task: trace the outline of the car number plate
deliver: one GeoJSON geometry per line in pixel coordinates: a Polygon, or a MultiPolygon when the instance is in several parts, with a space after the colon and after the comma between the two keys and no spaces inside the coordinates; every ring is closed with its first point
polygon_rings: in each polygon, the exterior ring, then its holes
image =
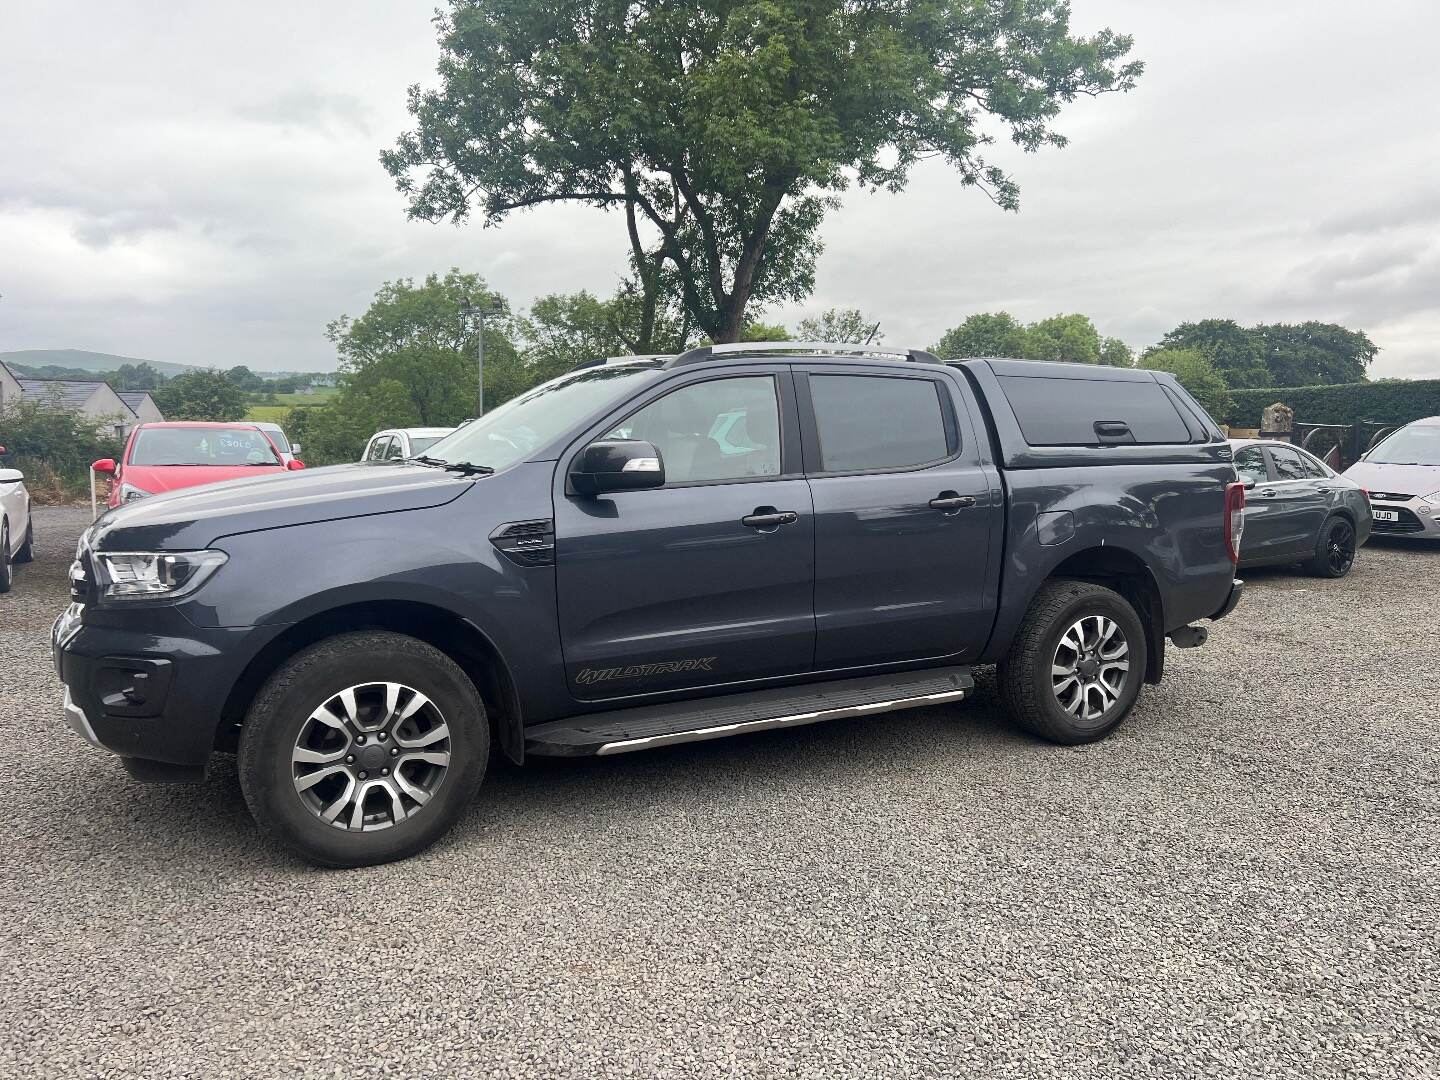
{"type": "Polygon", "coordinates": [[[1399,515],[1397,511],[1376,509],[1372,509],[1372,515],[1373,519],[1378,521],[1399,522],[1399,515]]]}

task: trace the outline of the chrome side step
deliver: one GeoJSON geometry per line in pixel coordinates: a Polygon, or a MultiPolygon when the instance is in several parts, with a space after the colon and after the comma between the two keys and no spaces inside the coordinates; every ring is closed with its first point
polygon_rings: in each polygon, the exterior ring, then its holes
{"type": "Polygon", "coordinates": [[[899,699],[813,711],[622,740],[604,743],[596,752],[599,757],[665,746],[706,740],[759,731],[802,726],[834,719],[901,710],[962,700],[969,692],[962,689],[899,699]]]}

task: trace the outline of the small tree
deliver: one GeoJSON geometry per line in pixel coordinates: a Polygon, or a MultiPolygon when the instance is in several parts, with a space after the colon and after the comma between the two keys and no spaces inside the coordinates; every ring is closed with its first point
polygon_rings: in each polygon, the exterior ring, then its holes
{"type": "Polygon", "coordinates": [[[111,433],[114,429],[109,423],[97,426],[94,419],[68,409],[44,402],[19,401],[7,404],[0,412],[0,444],[6,448],[5,467],[15,467],[32,474],[35,479],[58,478],[65,494],[78,497],[88,489],[88,466],[98,458],[119,456],[120,443],[111,433]]]}
{"type": "Polygon", "coordinates": [[[214,369],[199,369],[178,374],[153,394],[156,404],[167,419],[221,422],[234,422],[244,418],[248,407],[245,393],[231,381],[225,373],[214,369]]]}
{"type": "Polygon", "coordinates": [[[1004,311],[996,313],[979,313],[969,316],[959,325],[946,332],[932,350],[942,359],[960,359],[972,357],[1021,357],[1025,354],[1027,333],[1024,326],[1010,314],[1004,311]]]}
{"type": "Polygon", "coordinates": [[[801,320],[797,328],[798,340],[858,344],[878,344],[884,340],[878,321],[873,321],[860,310],[852,308],[847,309],[831,308],[814,317],[801,320]]]}
{"type": "Polygon", "coordinates": [[[1093,323],[1082,314],[1056,315],[1027,326],[1022,356],[1027,359],[1046,361],[1099,364],[1101,352],[1101,338],[1093,323]]]}
{"type": "Polygon", "coordinates": [[[1214,367],[1200,351],[1187,349],[1165,349],[1147,352],[1140,365],[1148,369],[1168,372],[1173,375],[1198,403],[1214,418],[1228,416],[1232,404],[1229,389],[1214,367]]]}

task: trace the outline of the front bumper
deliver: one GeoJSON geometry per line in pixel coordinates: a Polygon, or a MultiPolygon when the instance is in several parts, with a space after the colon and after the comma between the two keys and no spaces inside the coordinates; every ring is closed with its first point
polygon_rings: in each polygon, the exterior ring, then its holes
{"type": "Polygon", "coordinates": [[[1440,539],[1440,505],[1413,498],[1403,503],[1379,501],[1371,501],[1371,535],[1390,536],[1409,536],[1427,539],[1440,539]],[[1376,511],[1395,514],[1395,520],[1381,520],[1374,517],[1376,511]]]}
{"type": "Polygon", "coordinates": [[[155,608],[144,612],[96,613],[72,604],[52,628],[52,655],[56,672],[65,687],[63,713],[66,724],[91,745],[123,757],[132,774],[156,772],[159,766],[186,771],[202,770],[214,749],[227,698],[254,652],[255,630],[198,629],[174,609],[155,608]]]}
{"type": "Polygon", "coordinates": [[[1222,619],[1231,613],[1239,602],[1243,593],[1244,583],[1241,579],[1232,579],[1231,589],[1225,601],[1219,609],[1208,618],[1213,621],[1222,619]]]}

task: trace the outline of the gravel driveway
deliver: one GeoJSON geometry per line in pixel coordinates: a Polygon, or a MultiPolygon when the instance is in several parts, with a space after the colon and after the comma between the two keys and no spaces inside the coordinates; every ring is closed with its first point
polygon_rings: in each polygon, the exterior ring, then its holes
{"type": "Polygon", "coordinates": [[[0,607],[0,1076],[51,1076],[765,1076],[843,1077],[1436,1076],[1440,1069],[1440,803],[1436,748],[1440,741],[1440,548],[1372,544],[1343,583],[1256,571],[1242,605],[1201,650],[1169,652],[1169,676],[1110,741],[1077,750],[1040,744],[1007,729],[987,693],[966,704],[612,758],[495,766],[475,807],[445,842],[407,863],[346,873],[310,870],[259,837],[244,809],[232,760],[219,758],[202,787],[143,787],[61,725],[47,629],[65,601],[65,570],[87,511],[37,511],[38,556],[0,607]]]}

